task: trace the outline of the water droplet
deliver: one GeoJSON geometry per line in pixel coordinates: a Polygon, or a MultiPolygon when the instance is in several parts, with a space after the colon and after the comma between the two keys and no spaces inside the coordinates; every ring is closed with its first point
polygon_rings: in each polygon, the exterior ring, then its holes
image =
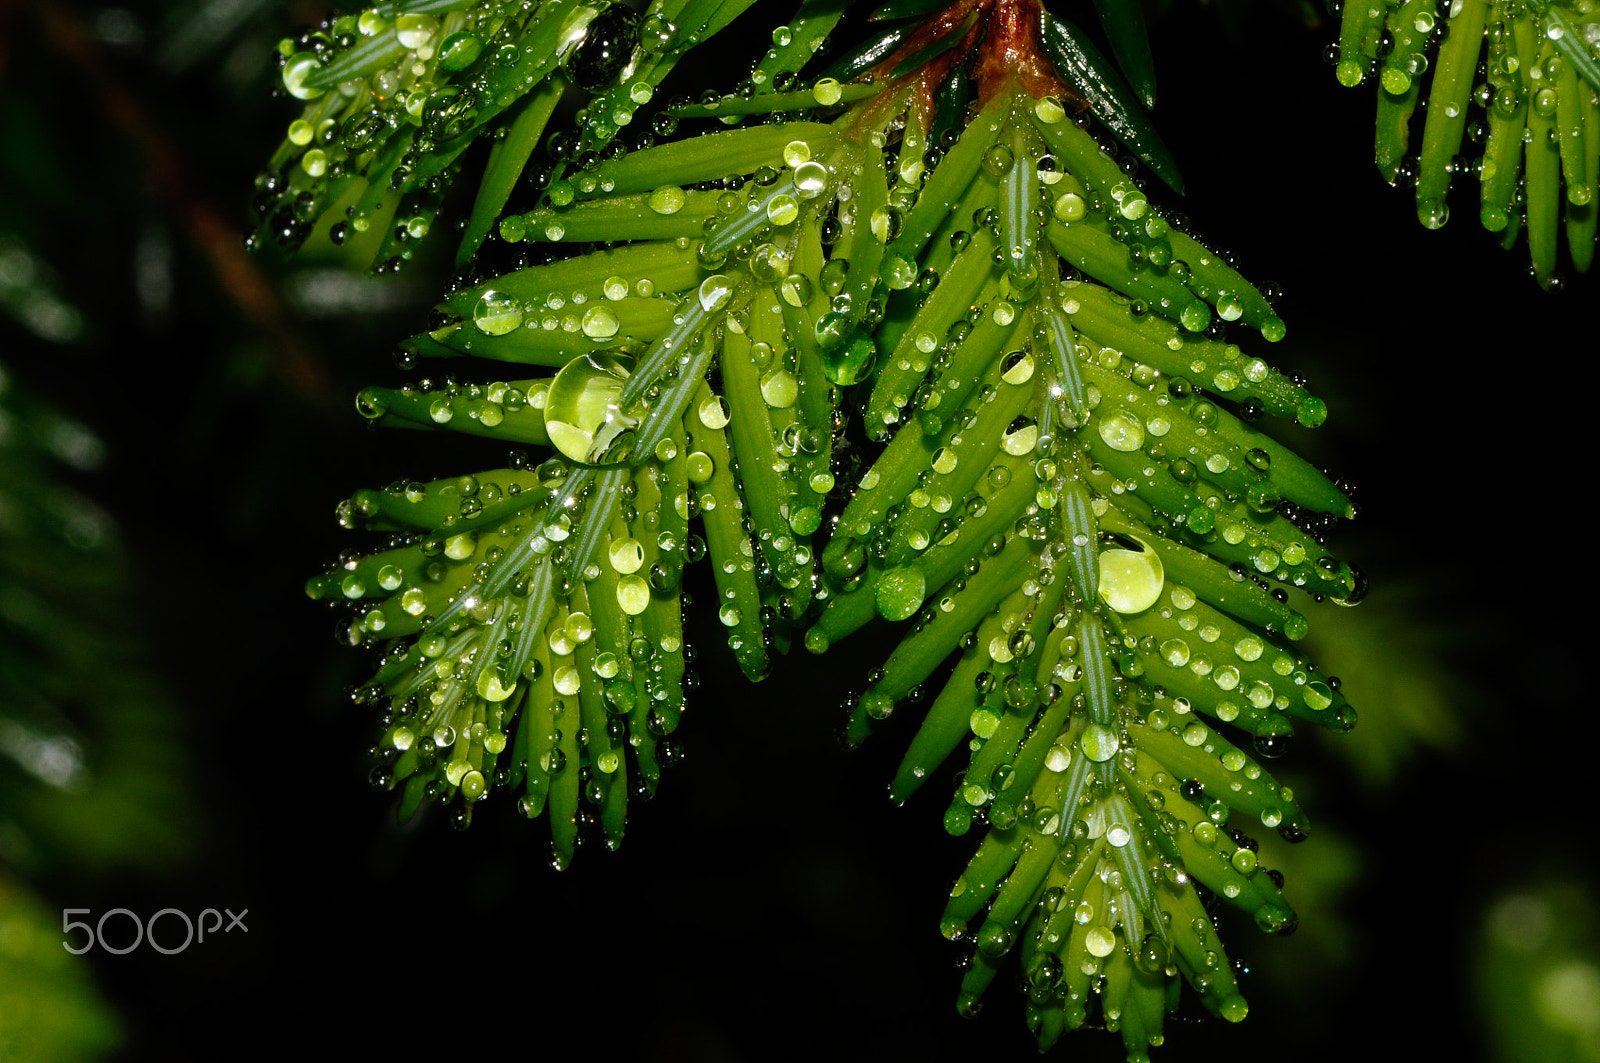
{"type": "Polygon", "coordinates": [[[827,184],[827,169],[821,164],[814,161],[805,161],[794,167],[794,183],[798,196],[803,199],[812,199],[822,194],[827,184]]]}
{"type": "Polygon", "coordinates": [[[1101,438],[1114,450],[1124,453],[1138,451],[1145,441],[1145,428],[1137,416],[1124,409],[1117,409],[1099,418],[1098,429],[1101,438]]]}
{"type": "Polygon", "coordinates": [[[304,100],[316,99],[325,93],[325,89],[306,85],[306,80],[321,70],[321,64],[313,53],[303,52],[291,56],[285,64],[282,73],[282,79],[286,90],[297,99],[304,100]]]}
{"type": "Polygon", "coordinates": [[[651,194],[648,200],[648,204],[651,210],[659,214],[666,215],[674,214],[683,208],[687,201],[687,196],[683,189],[674,185],[665,185],[655,189],[651,194]]]}
{"type": "Polygon", "coordinates": [[[1002,439],[1002,448],[1012,456],[1025,456],[1034,450],[1038,440],[1038,427],[1030,418],[1018,417],[1007,429],[1002,439]]]}
{"type": "Polygon", "coordinates": [[[707,397],[699,406],[698,415],[702,424],[706,427],[714,430],[726,427],[731,419],[731,413],[725,400],[722,396],[714,394],[707,397]]]}
{"type": "Polygon", "coordinates": [[[460,72],[477,60],[482,53],[483,41],[474,34],[466,32],[458,32],[445,39],[438,52],[438,62],[440,67],[449,72],[460,72]]]}
{"type": "Polygon", "coordinates": [[[495,336],[505,335],[520,327],[524,320],[524,308],[518,300],[493,290],[486,290],[473,309],[473,322],[478,330],[488,335],[495,336]]]}
{"type": "Polygon", "coordinates": [[[1116,940],[1114,933],[1108,928],[1104,926],[1094,926],[1087,931],[1084,938],[1086,950],[1095,957],[1103,958],[1110,955],[1115,948],[1116,940]]]}
{"type": "Polygon", "coordinates": [[[785,194],[779,194],[767,202],[766,213],[769,221],[778,226],[786,226],[792,224],[799,216],[799,202],[792,196],[785,194]]]}
{"type": "Polygon", "coordinates": [[[989,146],[984,155],[982,164],[984,169],[990,176],[998,178],[1010,172],[1016,158],[1010,148],[999,143],[989,146]]]}
{"type": "Polygon", "coordinates": [[[1079,739],[1079,748],[1093,762],[1102,763],[1112,758],[1117,752],[1120,746],[1119,737],[1116,731],[1100,724],[1088,723],[1079,739]]]}
{"type": "Polygon", "coordinates": [[[619,329],[619,321],[613,312],[604,306],[592,306],[585,312],[581,322],[581,329],[588,338],[600,340],[607,339],[615,336],[619,329]]]}
{"type": "Polygon", "coordinates": [[[478,694],[489,702],[499,702],[507,700],[517,688],[514,679],[509,686],[503,684],[499,675],[492,669],[485,669],[478,677],[476,687],[478,694]]]}
{"type": "Polygon", "coordinates": [[[410,50],[415,51],[426,47],[439,28],[439,20],[431,15],[423,14],[402,14],[395,19],[396,36],[400,44],[410,50]]]}
{"type": "Polygon", "coordinates": [[[716,274],[705,279],[701,284],[698,291],[698,299],[702,309],[709,313],[719,310],[726,306],[731,299],[734,291],[733,282],[726,275],[716,274]]]}
{"type": "Polygon", "coordinates": [[[798,398],[798,383],[795,377],[785,369],[777,369],[765,375],[760,382],[760,390],[766,402],[774,408],[787,408],[793,405],[798,398]]]}
{"type": "Polygon", "coordinates": [[[652,596],[648,583],[643,577],[631,574],[622,576],[618,581],[616,595],[619,606],[627,615],[641,615],[648,607],[652,596]]]}
{"type": "Polygon", "coordinates": [[[1008,384],[1021,385],[1032,379],[1035,369],[1035,363],[1030,351],[1018,350],[1006,354],[1001,364],[1001,379],[1008,384]]]}
{"type": "Polygon", "coordinates": [[[1159,555],[1150,544],[1134,537],[1128,537],[1141,549],[1103,548],[1099,554],[1099,589],[1101,598],[1116,612],[1126,614],[1138,613],[1152,606],[1161,595],[1164,584],[1164,568],[1159,555]]]}
{"type": "Polygon", "coordinates": [[[551,383],[544,412],[546,429],[554,446],[570,459],[591,464],[614,464],[628,459],[631,447],[627,441],[643,412],[639,405],[625,411],[619,405],[625,384],[633,369],[633,360],[624,356],[598,352],[576,358],[562,369],[551,383]]]}
{"type": "Polygon", "coordinates": [[[896,621],[908,619],[919,609],[926,595],[925,577],[921,567],[914,565],[906,565],[886,570],[879,579],[875,592],[875,599],[878,613],[887,619],[896,621]]]}

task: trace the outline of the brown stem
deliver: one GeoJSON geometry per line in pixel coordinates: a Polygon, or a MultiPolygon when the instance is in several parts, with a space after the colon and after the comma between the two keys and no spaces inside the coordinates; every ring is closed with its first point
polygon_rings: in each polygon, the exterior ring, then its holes
{"type": "Polygon", "coordinates": [[[873,80],[888,79],[894,70],[907,59],[948,36],[970,20],[961,41],[906,77],[916,79],[915,93],[930,106],[938,87],[977,48],[973,75],[977,85],[979,106],[985,105],[996,93],[1020,89],[1037,99],[1053,94],[1067,106],[1081,111],[1087,104],[1080,95],[1060,80],[1042,47],[1043,15],[1037,0],[959,0],[924,20],[889,56],[872,68],[867,76],[873,80]]]}
{"type": "Polygon", "coordinates": [[[1078,102],[1079,96],[1060,81],[1044,52],[1041,37],[1043,14],[1036,0],[996,0],[974,72],[980,107],[986,104],[996,93],[1009,90],[1015,85],[1036,99],[1052,95],[1066,102],[1078,102]]]}

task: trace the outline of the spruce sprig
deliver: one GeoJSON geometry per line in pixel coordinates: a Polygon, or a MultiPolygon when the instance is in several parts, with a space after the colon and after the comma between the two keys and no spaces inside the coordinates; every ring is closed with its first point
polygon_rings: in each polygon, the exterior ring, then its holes
{"type": "MultiPolygon", "coordinates": [[[[256,183],[254,245],[264,236],[291,252],[311,239],[355,246],[377,272],[397,270],[433,230],[441,205],[463,166],[463,155],[482,137],[493,143],[457,254],[458,265],[473,257],[546,135],[553,113],[570,86],[591,96],[582,134],[563,136],[559,169],[606,149],[686,52],[724,29],[753,0],[656,0],[643,16],[610,0],[548,0],[536,4],[513,0],[393,0],[334,20],[278,45],[282,85],[290,96],[306,102],[256,183]]],[[[771,59],[774,66],[797,65],[814,51],[819,32],[817,27],[771,59]]]]}
{"type": "Polygon", "coordinates": [[[1376,158],[1381,174],[1392,183],[1415,181],[1419,221],[1431,229],[1444,225],[1449,216],[1446,195],[1453,176],[1477,176],[1480,186],[1480,221],[1509,249],[1525,229],[1533,276],[1546,289],[1556,282],[1562,230],[1573,269],[1586,273],[1594,260],[1600,170],[1600,21],[1590,3],[1459,0],[1444,13],[1432,1],[1349,0],[1343,7],[1339,41],[1334,51],[1338,81],[1352,87],[1374,79],[1378,85],[1376,158]],[[1432,67],[1420,152],[1412,154],[1411,123],[1421,100],[1421,81],[1432,67]]]}
{"type": "MultiPolygon", "coordinates": [[[[1275,343],[1286,330],[1265,295],[1168,217],[1071,113],[1091,109],[1164,179],[1165,157],[1130,92],[1030,0],[964,0],[939,10],[919,9],[804,82],[790,25],[741,92],[672,106],[666,124],[716,117],[734,129],[562,160],[535,208],[499,218],[497,237],[529,253],[527,266],[453,291],[438,308],[445,320],[403,345],[417,363],[471,356],[512,367],[489,385],[432,381],[360,394],[366,417],[554,451],[470,477],[356,493],[340,510],[343,524],[396,535],[383,550],[347,558],[307,589],[349,607],[345,638],[385,648],[382,666],[360,694],[386,713],[375,781],[404,787],[403,814],[430,798],[456,803],[459,825],[491,790],[508,789],[530,816],[549,811],[557,866],[568,863],[587,817],[620,842],[631,776],[649,794],[684,702],[682,564],[706,554],[734,657],[752,680],[797,636],[815,654],[876,621],[911,623],[852,709],[850,740],[942,680],[890,792],[904,801],[962,744],[971,752],[944,817],[953,834],[988,827],[944,914],[945,935],[977,942],[959,1001],[970,1012],[1010,951],[1021,951],[1030,1026],[1044,1046],[1096,1015],[1142,1059],[1186,980],[1212,1012],[1238,1021],[1246,1008],[1205,903],[1218,894],[1280,933],[1295,926],[1278,877],[1257,864],[1247,822],[1303,838],[1306,816],[1256,758],[1281,754],[1298,719],[1347,730],[1355,721],[1337,686],[1292,647],[1307,629],[1286,588],[1355,603],[1365,584],[1310,528],[1355,512],[1343,489],[1254,424],[1268,414],[1315,428],[1328,413],[1320,398],[1227,338],[1234,321],[1275,343]],[[882,451],[862,468],[843,460],[856,421],[882,451]]],[[[812,3],[795,24],[830,26],[839,9],[812,3]]]]}

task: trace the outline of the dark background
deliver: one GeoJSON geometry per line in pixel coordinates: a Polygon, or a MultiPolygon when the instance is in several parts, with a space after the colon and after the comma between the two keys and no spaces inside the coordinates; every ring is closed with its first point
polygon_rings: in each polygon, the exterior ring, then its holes
{"type": "MultiPolygon", "coordinates": [[[[106,468],[76,480],[115,515],[133,561],[132,609],[188,744],[187,857],[134,871],[46,868],[34,885],[52,906],[249,910],[247,927],[176,956],[95,954],[94,975],[126,1027],[125,1058],[465,1055],[717,1060],[1031,1058],[1019,997],[1003,979],[973,1022],[954,1015],[959,950],[936,932],[945,894],[974,845],[943,835],[936,793],[890,808],[884,787],[912,730],[902,718],[857,754],[835,745],[840,701],[874,663],[861,645],[779,662],[770,681],[750,688],[702,615],[697,690],[678,736],[685,753],[616,854],[591,843],[564,874],[549,869],[547,830],[490,801],[463,835],[433,812],[397,828],[390,798],[367,788],[362,756],[376,724],[343,697],[366,663],[330,639],[334,618],[301,594],[303,580],[356,541],[332,521],[333,504],[356,487],[491,467],[499,453],[472,440],[365,431],[350,399],[362,383],[400,380],[388,357],[397,339],[420,327],[443,272],[408,271],[387,310],[329,315],[306,310],[303,268],[238,251],[252,178],[294,111],[249,60],[319,8],[267,5],[176,59],[163,46],[196,6],[51,4],[0,2],[0,89],[12,162],[1,220],[27,237],[89,325],[79,341],[55,345],[0,320],[0,349],[13,374],[103,436],[106,468]]],[[[1270,939],[1237,920],[1224,939],[1250,965],[1248,1022],[1173,1021],[1158,1058],[1494,1057],[1476,986],[1484,912],[1507,893],[1590,874],[1589,764],[1590,521],[1579,512],[1589,475],[1577,453],[1591,418],[1594,278],[1547,296],[1526,276],[1526,251],[1501,252],[1477,226],[1471,198],[1456,196],[1458,221],[1431,234],[1371,166],[1373,89],[1340,89],[1320,54],[1337,32],[1283,3],[1214,8],[1179,2],[1152,27],[1162,95],[1156,117],[1189,183],[1186,201],[1150,189],[1257,281],[1279,285],[1288,340],[1250,348],[1310,377],[1332,409],[1327,427],[1296,442],[1357,487],[1363,513],[1336,541],[1370,575],[1375,592],[1348,618],[1360,634],[1339,660],[1372,740],[1304,738],[1282,763],[1317,824],[1312,840],[1283,858],[1291,901],[1305,872],[1301,935],[1270,939]],[[1443,712],[1412,717],[1419,685],[1443,712]]],[[[1121,1059],[1117,1038],[1085,1032],[1059,1050],[1083,1059],[1121,1059]]]]}

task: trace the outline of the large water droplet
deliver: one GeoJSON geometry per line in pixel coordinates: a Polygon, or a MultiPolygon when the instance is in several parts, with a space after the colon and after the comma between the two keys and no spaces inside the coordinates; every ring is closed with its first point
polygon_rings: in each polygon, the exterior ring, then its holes
{"type": "Polygon", "coordinates": [[[487,290],[480,298],[473,310],[473,322],[479,331],[492,336],[505,335],[520,327],[524,320],[524,311],[521,303],[516,299],[493,290],[487,290]]]}
{"type": "Polygon", "coordinates": [[[671,215],[682,209],[687,201],[687,196],[683,189],[674,185],[666,185],[657,188],[649,195],[648,204],[651,210],[661,215],[671,215]]]}
{"type": "Polygon", "coordinates": [[[415,51],[426,47],[439,28],[439,20],[431,15],[423,14],[405,14],[397,17],[395,21],[395,28],[398,41],[405,48],[415,51]]]}
{"type": "Polygon", "coordinates": [[[883,573],[878,582],[875,594],[875,599],[878,613],[887,619],[896,621],[908,619],[919,609],[926,595],[925,577],[921,568],[915,564],[893,568],[883,573]]]}
{"type": "Polygon", "coordinates": [[[631,450],[631,434],[643,413],[642,405],[625,410],[619,405],[625,384],[634,367],[632,359],[625,356],[598,352],[576,358],[560,371],[551,383],[544,412],[546,429],[554,446],[572,460],[592,464],[614,464],[627,460],[631,450]]]}
{"type": "Polygon", "coordinates": [[[1129,614],[1141,612],[1155,603],[1162,593],[1164,582],[1164,567],[1159,556],[1150,544],[1133,537],[1128,537],[1140,549],[1104,548],[1099,552],[1099,592],[1103,600],[1116,612],[1129,614]]]}
{"type": "Polygon", "coordinates": [[[1099,418],[1098,429],[1101,438],[1114,450],[1127,453],[1137,451],[1143,445],[1145,438],[1145,428],[1137,416],[1123,409],[1115,409],[1107,415],[1103,415],[1099,418]]]}
{"type": "Polygon", "coordinates": [[[701,284],[698,291],[698,299],[703,311],[713,312],[726,306],[733,295],[733,282],[725,275],[717,274],[706,278],[701,284]]]}

